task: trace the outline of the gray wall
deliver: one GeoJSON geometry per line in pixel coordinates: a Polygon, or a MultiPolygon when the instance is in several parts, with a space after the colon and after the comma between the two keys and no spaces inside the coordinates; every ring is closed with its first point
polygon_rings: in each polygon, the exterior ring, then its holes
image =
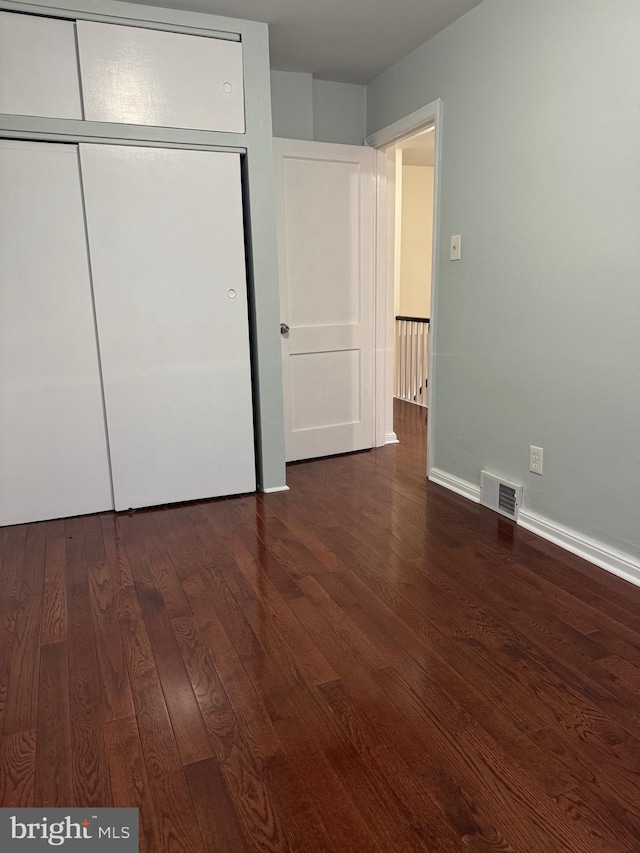
{"type": "Polygon", "coordinates": [[[383,74],[368,87],[368,133],[375,131],[435,99],[443,97],[440,260],[436,321],[435,452],[430,464],[477,484],[483,467],[525,484],[525,507],[636,557],[640,557],[640,117],[637,103],[640,78],[640,4],[633,0],[487,0],[383,74]],[[544,476],[528,472],[528,445],[544,446],[544,476]],[[448,262],[448,236],[462,233],[462,262],[448,262]]]}
{"type": "Polygon", "coordinates": [[[330,82],[313,79],[313,114],[314,137],[315,141],[363,145],[366,133],[366,87],[360,85],[330,82]]]}
{"type": "Polygon", "coordinates": [[[358,85],[315,80],[311,74],[295,72],[271,71],[272,120],[274,136],[301,139],[359,145],[364,143],[366,123],[366,87],[358,85]]]}
{"type": "Polygon", "coordinates": [[[313,140],[314,126],[313,101],[313,75],[309,73],[275,71],[271,70],[271,99],[273,132],[274,136],[294,139],[313,140]]]}

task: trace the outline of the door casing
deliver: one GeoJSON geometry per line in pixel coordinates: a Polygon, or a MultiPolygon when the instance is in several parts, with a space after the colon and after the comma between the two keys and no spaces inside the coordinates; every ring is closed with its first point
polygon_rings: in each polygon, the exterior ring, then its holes
{"type": "Polygon", "coordinates": [[[427,476],[433,468],[435,387],[437,382],[437,301],[440,261],[440,214],[441,151],[443,100],[439,99],[367,137],[366,144],[376,150],[376,273],[375,296],[375,417],[376,445],[398,443],[393,427],[394,314],[393,309],[394,271],[394,251],[393,226],[395,215],[395,164],[388,164],[386,149],[395,143],[433,124],[435,137],[433,244],[429,347],[428,418],[427,443],[427,476]]]}

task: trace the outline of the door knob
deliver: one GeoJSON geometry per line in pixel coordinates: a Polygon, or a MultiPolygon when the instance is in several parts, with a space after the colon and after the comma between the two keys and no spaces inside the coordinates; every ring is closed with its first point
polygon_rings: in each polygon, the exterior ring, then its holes
{"type": "Polygon", "coordinates": [[[280,329],[281,335],[286,335],[288,334],[290,330],[289,326],[285,323],[281,323],[280,325],[280,329]]]}

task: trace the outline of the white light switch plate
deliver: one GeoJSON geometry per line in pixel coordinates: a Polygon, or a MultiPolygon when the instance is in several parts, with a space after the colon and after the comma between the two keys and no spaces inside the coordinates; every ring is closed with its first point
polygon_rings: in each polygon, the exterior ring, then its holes
{"type": "Polygon", "coordinates": [[[450,248],[450,260],[461,260],[461,235],[455,235],[451,237],[450,248]]]}

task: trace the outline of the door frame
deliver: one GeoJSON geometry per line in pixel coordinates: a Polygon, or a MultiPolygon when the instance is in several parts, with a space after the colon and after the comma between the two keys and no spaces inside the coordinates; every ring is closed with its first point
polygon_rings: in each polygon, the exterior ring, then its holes
{"type": "Polygon", "coordinates": [[[375,165],[376,173],[376,273],[375,296],[375,437],[377,446],[399,443],[393,428],[393,386],[395,330],[393,305],[394,285],[394,250],[395,192],[390,192],[390,188],[395,185],[395,163],[389,166],[386,149],[403,138],[412,135],[429,125],[434,124],[435,142],[432,277],[430,312],[428,404],[427,437],[427,477],[433,469],[434,431],[433,427],[437,360],[436,354],[437,316],[437,299],[440,264],[440,197],[441,173],[442,99],[438,99],[365,138],[365,144],[377,150],[375,165]]]}

